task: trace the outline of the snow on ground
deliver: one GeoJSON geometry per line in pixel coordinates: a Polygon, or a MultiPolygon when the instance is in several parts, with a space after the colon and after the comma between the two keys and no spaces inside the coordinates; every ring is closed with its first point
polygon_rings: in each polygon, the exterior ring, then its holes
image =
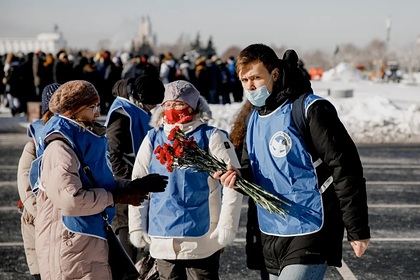
{"type": "MultiPolygon", "coordinates": [[[[420,143],[420,83],[413,84],[397,83],[385,83],[362,80],[353,69],[346,70],[344,65],[338,65],[342,68],[337,68],[336,74],[333,79],[328,77],[321,81],[311,81],[314,93],[327,99],[336,107],[341,120],[356,143],[420,143]],[[353,90],[353,97],[337,97],[327,94],[336,90],[353,90]]],[[[230,132],[233,119],[242,105],[238,103],[223,105],[210,105],[213,115],[213,119],[210,124],[230,132]]]]}

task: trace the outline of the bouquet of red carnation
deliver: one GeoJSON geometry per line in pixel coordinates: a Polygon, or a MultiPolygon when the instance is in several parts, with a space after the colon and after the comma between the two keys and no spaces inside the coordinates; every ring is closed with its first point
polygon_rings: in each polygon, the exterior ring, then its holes
{"type": "MultiPolygon", "coordinates": [[[[226,173],[227,169],[227,164],[220,160],[209,154],[198,146],[193,137],[186,139],[185,135],[179,127],[174,127],[168,136],[168,140],[173,141],[172,145],[167,143],[165,143],[161,146],[156,147],[154,153],[162,165],[166,164],[167,169],[170,173],[175,168],[185,169],[194,167],[198,169],[197,172],[206,172],[210,174],[220,170],[226,173]]],[[[285,208],[289,208],[291,204],[280,198],[271,194],[252,182],[250,182],[239,176],[237,176],[236,185],[262,207],[271,213],[274,212],[284,217],[290,211],[285,208]]]]}

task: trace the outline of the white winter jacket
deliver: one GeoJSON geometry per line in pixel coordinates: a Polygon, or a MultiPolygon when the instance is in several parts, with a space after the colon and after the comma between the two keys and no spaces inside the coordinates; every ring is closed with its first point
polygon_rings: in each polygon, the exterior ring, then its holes
{"type": "MultiPolygon", "coordinates": [[[[210,256],[223,247],[218,243],[217,238],[210,238],[216,227],[234,232],[237,232],[238,227],[243,196],[235,190],[222,187],[219,181],[209,176],[208,183],[210,190],[209,198],[210,216],[210,230],[203,236],[196,238],[160,238],[151,237],[150,252],[153,257],[157,259],[166,259],[170,260],[181,259],[202,259],[210,256]]],[[[239,168],[240,166],[233,147],[225,134],[221,130],[216,130],[209,139],[209,143],[208,152],[212,155],[235,167],[239,168]],[[226,141],[230,146],[228,149],[226,143],[226,141]]],[[[141,145],[136,158],[132,175],[132,179],[142,177],[148,174],[151,157],[154,156],[152,144],[146,136],[141,145]]],[[[137,231],[147,232],[147,221],[148,211],[153,211],[153,209],[149,209],[149,202],[145,201],[140,207],[129,206],[129,230],[130,234],[137,231]]],[[[207,121],[210,113],[208,106],[204,99],[200,98],[198,113],[192,122],[183,125],[179,125],[184,132],[187,133],[193,130],[207,121]]],[[[151,126],[157,128],[162,126],[167,136],[174,126],[164,123],[163,109],[159,108],[152,117],[151,126]]]]}

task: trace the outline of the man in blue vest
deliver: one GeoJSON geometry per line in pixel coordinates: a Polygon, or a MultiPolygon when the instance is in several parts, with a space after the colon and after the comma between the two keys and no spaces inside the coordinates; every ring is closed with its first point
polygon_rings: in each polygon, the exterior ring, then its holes
{"type": "Polygon", "coordinates": [[[278,279],[323,279],[328,265],[341,267],[344,227],[357,258],[364,253],[370,241],[366,188],[362,165],[355,145],[341,122],[333,105],[326,100],[313,94],[309,80],[302,75],[298,68],[298,55],[292,50],[287,51],[281,61],[270,47],[262,44],[253,44],[242,50],[236,61],[236,70],[243,87],[245,96],[254,106],[247,124],[247,130],[241,162],[242,168],[240,172],[234,168],[222,175],[220,171],[215,174],[214,178],[220,178],[223,186],[234,188],[237,173],[255,182],[266,190],[291,202],[290,214],[283,219],[274,213],[270,213],[258,205],[258,219],[262,237],[264,259],[271,280],[278,279]],[[305,121],[308,125],[309,136],[302,135],[292,117],[292,105],[294,100],[309,92],[304,102],[305,121]]]}

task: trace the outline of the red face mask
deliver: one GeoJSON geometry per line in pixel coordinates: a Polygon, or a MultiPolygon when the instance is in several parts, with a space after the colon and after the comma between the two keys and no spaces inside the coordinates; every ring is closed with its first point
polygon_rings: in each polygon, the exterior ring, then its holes
{"type": "Polygon", "coordinates": [[[189,109],[188,107],[181,110],[172,109],[166,110],[165,109],[166,122],[169,124],[173,124],[178,123],[182,124],[190,122],[193,118],[194,115],[189,113],[189,109]]]}

